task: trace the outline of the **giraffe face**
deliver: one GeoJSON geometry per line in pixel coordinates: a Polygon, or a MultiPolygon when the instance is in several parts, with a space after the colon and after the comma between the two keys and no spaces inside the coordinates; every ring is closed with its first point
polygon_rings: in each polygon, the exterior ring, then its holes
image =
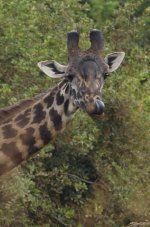
{"type": "Polygon", "coordinates": [[[99,63],[91,57],[87,58],[87,57],[81,61],[78,65],[76,72],[72,73],[70,68],[69,74],[73,75],[72,76],[71,89],[71,95],[73,98],[75,104],[79,107],[85,110],[88,114],[92,115],[95,114],[99,115],[103,113],[104,111],[104,104],[102,101],[102,89],[104,82],[105,75],[108,74],[108,67],[105,62],[101,60],[101,64],[99,63]]]}
{"type": "Polygon", "coordinates": [[[104,112],[104,103],[102,102],[102,98],[101,94],[105,78],[119,67],[125,55],[125,52],[116,52],[108,55],[103,59],[101,55],[103,47],[103,38],[102,33],[98,30],[95,29],[90,32],[90,37],[91,47],[87,50],[81,51],[78,45],[79,41],[79,33],[75,31],[68,33],[67,39],[68,53],[68,66],[61,65],[55,61],[46,61],[38,63],[39,68],[47,75],[53,78],[67,77],[71,85],[71,97],[74,104],[78,107],[84,109],[87,113],[91,115],[95,114],[99,115],[104,112]]]}

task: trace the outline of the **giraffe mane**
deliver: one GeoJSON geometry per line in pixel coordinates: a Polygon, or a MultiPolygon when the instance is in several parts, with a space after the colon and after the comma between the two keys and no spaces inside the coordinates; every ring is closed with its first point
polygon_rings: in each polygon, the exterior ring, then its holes
{"type": "Polygon", "coordinates": [[[0,109],[0,124],[5,123],[3,122],[7,122],[12,118],[20,111],[24,110],[28,107],[32,106],[35,102],[42,98],[45,94],[46,93],[41,93],[37,95],[30,99],[23,100],[20,102],[12,106],[0,109]]]}

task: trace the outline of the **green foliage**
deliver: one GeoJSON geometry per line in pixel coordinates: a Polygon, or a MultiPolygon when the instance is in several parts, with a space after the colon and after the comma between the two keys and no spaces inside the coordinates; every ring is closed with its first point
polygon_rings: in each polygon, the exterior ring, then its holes
{"type": "MultiPolygon", "coordinates": [[[[62,63],[66,63],[66,34],[67,32],[76,28],[84,34],[92,27],[92,24],[83,12],[83,10],[87,10],[89,6],[83,6],[79,4],[74,0],[66,0],[65,2],[55,1],[30,1],[26,0],[22,2],[18,0],[1,1],[0,8],[0,29],[1,33],[0,40],[1,45],[0,48],[0,65],[1,69],[0,76],[0,85],[1,93],[5,98],[0,105],[12,104],[13,100],[6,96],[5,88],[9,85],[13,93],[14,91],[16,99],[25,98],[30,94],[29,90],[31,86],[38,89],[33,89],[31,96],[40,91],[47,88],[48,80],[45,78],[41,79],[41,75],[37,67],[37,62],[48,59],[55,59],[61,61],[62,63]],[[78,19],[82,16],[82,22],[78,19]]],[[[86,45],[85,41],[83,45],[86,45]]]]}
{"type": "Polygon", "coordinates": [[[82,4],[74,0],[56,1],[49,0],[45,1],[27,1],[9,0],[0,2],[0,64],[1,68],[0,73],[0,106],[5,106],[14,103],[21,98],[30,97],[56,83],[43,77],[36,66],[37,62],[46,59],[55,59],[66,64],[66,33],[77,27],[82,33],[81,47],[88,47],[87,32],[93,27],[98,27],[103,22],[103,30],[106,42],[105,53],[116,51],[126,51],[126,57],[121,69],[105,81],[103,96],[106,106],[105,115],[99,118],[92,119],[80,110],[63,134],[58,137],[52,145],[48,145],[37,155],[22,165],[22,167],[3,177],[0,184],[0,226],[79,226],[100,226],[107,227],[126,226],[130,221],[145,220],[150,220],[149,213],[150,181],[149,177],[150,169],[150,140],[149,113],[150,109],[149,76],[149,30],[144,28],[149,26],[149,6],[147,0],[117,1],[95,1],[81,1],[82,4]],[[96,24],[91,21],[91,15],[96,24]]]}
{"type": "Polygon", "coordinates": [[[89,0],[89,3],[91,7],[91,9],[89,13],[89,14],[97,24],[99,26],[97,27],[102,26],[103,26],[104,22],[111,20],[111,19],[113,16],[114,12],[117,8],[119,5],[119,1],[117,0],[100,0],[102,1],[96,0],[89,0]]]}

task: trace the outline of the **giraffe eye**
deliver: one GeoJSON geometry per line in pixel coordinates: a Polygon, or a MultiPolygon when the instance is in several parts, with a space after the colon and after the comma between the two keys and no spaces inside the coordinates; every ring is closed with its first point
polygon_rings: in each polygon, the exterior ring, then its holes
{"type": "Polygon", "coordinates": [[[104,76],[104,81],[108,76],[109,78],[109,73],[105,73],[104,76]]]}
{"type": "Polygon", "coordinates": [[[70,74],[66,77],[71,81],[72,81],[74,77],[74,75],[72,74],[70,74]]]}

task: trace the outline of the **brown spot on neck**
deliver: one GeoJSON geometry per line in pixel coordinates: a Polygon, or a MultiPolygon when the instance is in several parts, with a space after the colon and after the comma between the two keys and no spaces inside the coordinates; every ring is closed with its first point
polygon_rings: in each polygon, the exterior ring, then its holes
{"type": "Polygon", "coordinates": [[[64,95],[60,93],[62,92],[60,91],[59,90],[56,96],[56,99],[57,105],[62,105],[64,101],[64,95]]]}
{"type": "Polygon", "coordinates": [[[67,99],[64,104],[64,109],[65,115],[68,115],[68,111],[69,103],[69,99],[67,99]]]}
{"type": "Polygon", "coordinates": [[[36,142],[34,135],[33,135],[35,130],[31,127],[30,127],[26,129],[25,133],[20,135],[21,140],[23,145],[26,145],[27,149],[28,155],[29,156],[33,154],[38,151],[38,148],[35,146],[36,142]]]}
{"type": "Polygon", "coordinates": [[[44,98],[44,102],[47,104],[47,108],[50,108],[52,105],[54,101],[54,96],[51,94],[49,95],[44,98]]]}
{"type": "Polygon", "coordinates": [[[52,138],[52,135],[50,131],[48,130],[47,123],[44,124],[39,127],[39,130],[41,138],[42,139],[44,144],[45,144],[49,143],[52,138]]]}
{"type": "Polygon", "coordinates": [[[12,143],[7,143],[9,144],[5,143],[3,144],[1,149],[2,151],[5,155],[6,156],[15,164],[13,165],[18,165],[22,160],[22,154],[20,153],[18,148],[17,147],[15,142],[10,142],[12,143]]]}
{"type": "Polygon", "coordinates": [[[15,118],[15,121],[19,127],[23,128],[24,127],[29,123],[30,117],[29,119],[29,115],[31,112],[31,108],[30,108],[26,110],[15,118]]]}
{"type": "Polygon", "coordinates": [[[52,110],[51,108],[49,112],[52,123],[53,122],[55,130],[59,131],[60,130],[62,129],[62,118],[61,117],[56,110],[55,111],[53,107],[52,110]]]}
{"type": "Polygon", "coordinates": [[[17,130],[14,129],[11,124],[8,124],[2,127],[3,133],[4,138],[7,139],[15,137],[17,134],[17,130]]]}
{"type": "Polygon", "coordinates": [[[43,111],[43,105],[40,103],[39,103],[35,105],[34,108],[34,116],[32,124],[33,123],[40,123],[44,118],[45,120],[46,114],[46,113],[47,112],[43,111]]]}

